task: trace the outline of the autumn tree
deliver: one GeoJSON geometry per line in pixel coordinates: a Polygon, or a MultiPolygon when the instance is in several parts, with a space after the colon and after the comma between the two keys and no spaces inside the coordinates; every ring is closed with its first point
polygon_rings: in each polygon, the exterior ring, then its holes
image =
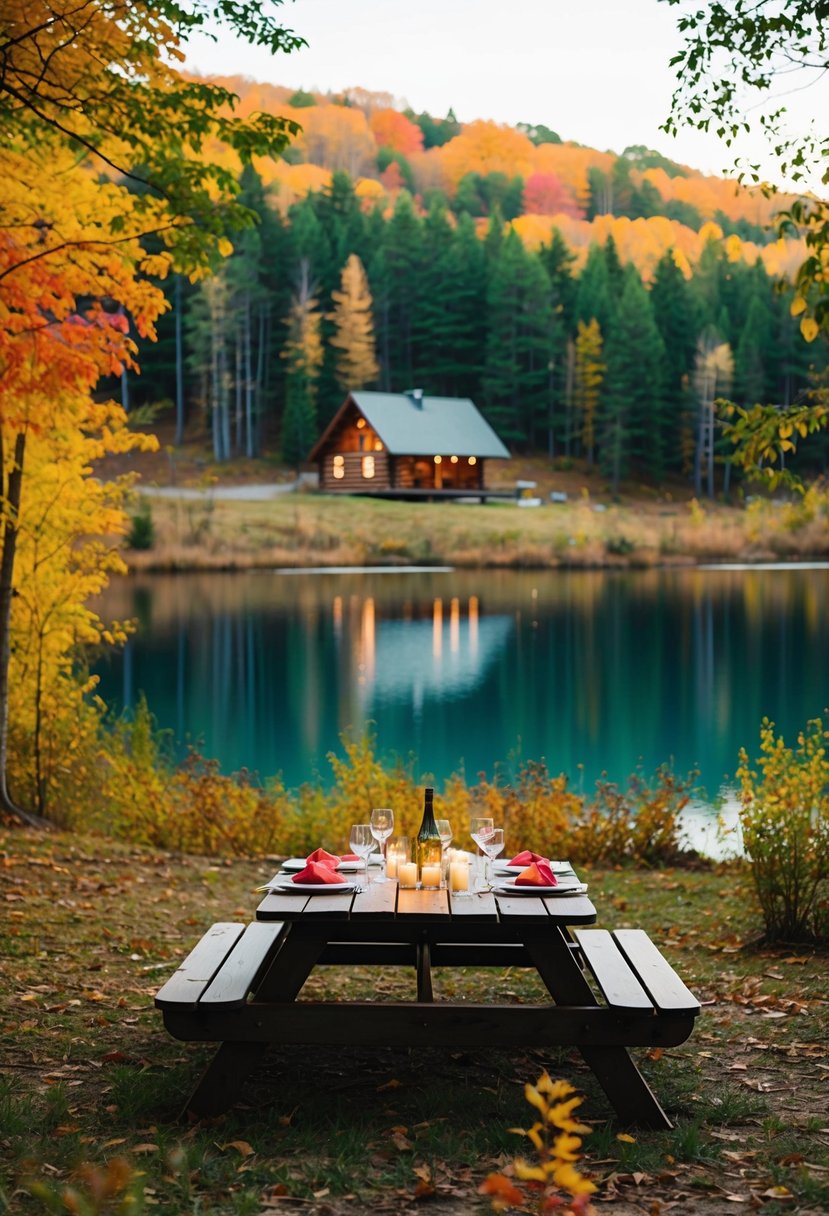
{"type": "Polygon", "coordinates": [[[575,351],[573,397],[573,407],[577,417],[581,441],[589,467],[593,466],[595,457],[596,425],[601,403],[601,392],[606,368],[602,360],[602,334],[597,320],[593,318],[589,323],[578,321],[575,351]]]}
{"type": "Polygon", "coordinates": [[[335,330],[330,342],[337,350],[337,376],[339,384],[347,391],[362,388],[376,380],[379,370],[376,358],[372,309],[372,299],[362,262],[352,253],[342,270],[340,290],[332,293],[335,307],[331,316],[335,330]]]}
{"type": "Polygon", "coordinates": [[[286,462],[295,466],[305,460],[317,433],[317,386],[324,355],[320,329],[322,320],[310,275],[310,266],[306,258],[300,264],[300,273],[288,320],[288,340],[281,354],[287,364],[285,409],[282,432],[282,455],[286,462]]]}
{"type": "Polygon", "coordinates": [[[238,187],[233,172],[201,155],[209,141],[218,138],[247,162],[254,153],[279,152],[294,125],[262,113],[242,123],[233,116],[234,97],[218,85],[183,78],[174,66],[183,42],[211,18],[274,50],[288,50],[302,42],[262,11],[201,2],[134,0],[9,0],[0,15],[0,485],[0,809],[31,819],[9,791],[10,738],[33,740],[34,778],[18,797],[43,810],[46,800],[44,714],[49,689],[71,680],[75,646],[107,633],[83,607],[86,595],[99,588],[112,562],[103,541],[83,538],[115,534],[124,526],[117,491],[105,505],[90,475],[90,459],[139,445],[116,406],[97,407],[92,393],[101,378],[135,366],[135,337],[150,337],[166,301],[149,277],[162,278],[170,269],[199,274],[230,247],[224,234],[252,218],[237,201],[238,187]],[[60,488],[49,477],[58,463],[67,470],[60,488]],[[39,592],[46,574],[52,581],[48,595],[39,592]]]}

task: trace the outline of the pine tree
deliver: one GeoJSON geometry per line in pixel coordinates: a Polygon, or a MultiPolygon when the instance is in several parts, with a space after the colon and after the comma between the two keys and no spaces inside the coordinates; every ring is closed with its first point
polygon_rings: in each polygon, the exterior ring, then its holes
{"type": "Polygon", "coordinates": [[[376,358],[372,309],[372,300],[363,266],[356,254],[351,254],[342,270],[340,290],[332,292],[335,308],[328,318],[333,321],[335,331],[330,344],[337,349],[336,369],[338,384],[347,391],[362,388],[376,380],[379,370],[376,358]]]}
{"type": "Polygon", "coordinates": [[[667,467],[678,470],[682,469],[681,434],[684,419],[690,408],[690,385],[697,331],[697,313],[689,287],[671,252],[667,251],[657,264],[650,292],[653,315],[665,348],[665,360],[663,380],[664,424],[661,428],[661,446],[666,456],[667,467]]]}
{"type": "Polygon", "coordinates": [[[632,459],[638,459],[646,471],[657,480],[663,474],[665,455],[661,449],[659,424],[662,402],[662,372],[664,365],[664,347],[653,317],[649,297],[638,275],[631,269],[627,276],[620,304],[605,345],[607,373],[600,430],[602,467],[611,478],[614,494],[618,493],[621,478],[627,473],[632,459]]]}
{"type": "Polygon", "coordinates": [[[549,377],[553,326],[549,279],[537,256],[528,254],[515,230],[510,230],[504,241],[490,277],[487,296],[489,325],[483,386],[487,416],[503,439],[535,445],[541,432],[546,429],[550,411],[549,377]]]}

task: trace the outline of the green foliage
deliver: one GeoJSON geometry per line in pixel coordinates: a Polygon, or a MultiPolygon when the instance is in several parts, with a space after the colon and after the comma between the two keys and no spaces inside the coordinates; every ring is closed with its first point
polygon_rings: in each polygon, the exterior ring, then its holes
{"type": "Polygon", "coordinates": [[[151,550],[156,540],[151,508],[149,501],[143,499],[138,508],[131,516],[129,530],[127,534],[126,541],[128,548],[139,550],[151,550]]]}
{"type": "Polygon", "coordinates": [[[829,759],[825,743],[829,736],[820,719],[811,720],[798,736],[796,748],[787,747],[782,737],[775,737],[774,724],[765,718],[760,729],[760,755],[753,770],[746,750],[742,748],[737,776],[741,783],[741,823],[744,847],[751,861],[754,881],[764,918],[767,938],[772,941],[829,940],[829,759]]]}

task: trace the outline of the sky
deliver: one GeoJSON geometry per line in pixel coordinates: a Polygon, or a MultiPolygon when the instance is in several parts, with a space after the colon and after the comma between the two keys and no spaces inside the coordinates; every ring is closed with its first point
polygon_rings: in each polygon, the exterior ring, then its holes
{"type": "MultiPolygon", "coordinates": [[[[676,27],[678,9],[654,0],[443,0],[288,0],[278,12],[280,22],[306,39],[308,47],[277,58],[222,33],[217,44],[200,37],[189,44],[186,68],[200,73],[240,74],[273,84],[335,93],[351,86],[392,94],[398,104],[442,118],[451,106],[461,123],[483,118],[515,126],[516,122],[543,123],[565,139],[620,154],[628,145],[643,144],[705,173],[722,175],[734,164],[734,153],[715,137],[686,129],[675,139],[658,129],[668,114],[675,81],[669,60],[682,44],[676,27]]],[[[794,126],[804,129],[811,116],[829,113],[829,82],[794,93],[787,100],[794,126]]],[[[762,162],[762,173],[778,184],[784,184],[760,137],[743,146],[744,153],[762,162]]]]}

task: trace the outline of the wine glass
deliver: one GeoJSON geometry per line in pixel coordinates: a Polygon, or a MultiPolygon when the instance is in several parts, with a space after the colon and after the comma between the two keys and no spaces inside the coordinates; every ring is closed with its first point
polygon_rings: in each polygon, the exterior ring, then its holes
{"type": "Polygon", "coordinates": [[[380,874],[376,880],[378,882],[384,882],[389,881],[386,873],[385,850],[385,842],[392,833],[394,828],[394,814],[391,808],[376,808],[371,811],[370,826],[372,837],[379,843],[383,864],[380,874]]]}
{"type": "Polygon", "coordinates": [[[453,838],[453,833],[450,821],[447,819],[437,819],[436,823],[442,847],[442,856],[441,863],[442,879],[448,878],[448,864],[447,855],[448,847],[453,838]]]}
{"type": "Polygon", "coordinates": [[[505,844],[504,828],[497,827],[491,830],[481,841],[481,846],[489,863],[489,875],[487,875],[485,865],[485,884],[491,887],[493,880],[492,861],[504,850],[505,844]]]}
{"type": "Polygon", "coordinates": [[[368,867],[368,858],[374,847],[374,838],[371,823],[354,824],[351,829],[349,841],[352,851],[364,860],[364,866],[366,885],[370,883],[368,867]]]}
{"type": "MultiPolygon", "coordinates": [[[[481,854],[483,854],[483,839],[493,831],[494,827],[494,821],[492,817],[480,816],[472,816],[470,819],[470,833],[474,842],[477,844],[481,854]]],[[[476,866],[476,875],[479,868],[479,866],[476,866]]]]}

